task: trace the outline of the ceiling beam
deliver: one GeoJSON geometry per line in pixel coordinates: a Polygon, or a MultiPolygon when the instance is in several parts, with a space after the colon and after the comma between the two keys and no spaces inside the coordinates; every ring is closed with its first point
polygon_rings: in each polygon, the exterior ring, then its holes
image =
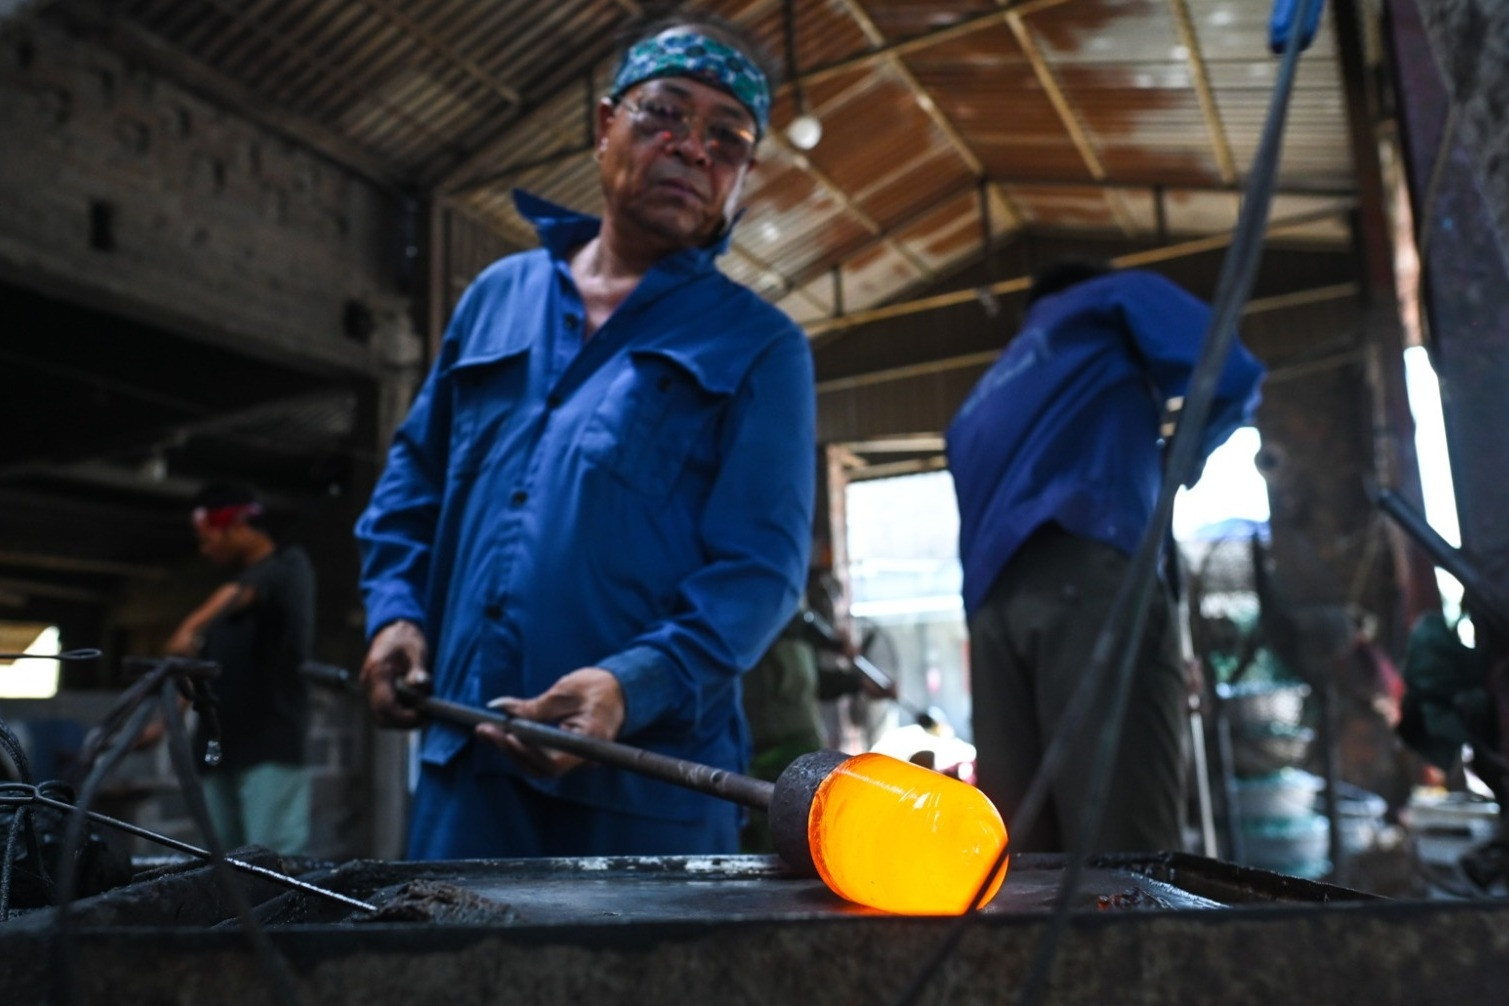
{"type": "Polygon", "coordinates": [[[9,605],[22,608],[31,597],[44,597],[59,600],[98,604],[104,604],[110,596],[107,592],[37,580],[0,577],[0,594],[9,603],[21,598],[21,603],[9,605]]]}
{"type": "MultiPolygon", "coordinates": [[[[842,317],[806,323],[803,327],[810,338],[820,334],[852,328],[884,319],[926,312],[979,300],[986,294],[1001,295],[1024,291],[1030,283],[1030,277],[1019,277],[982,287],[959,290],[853,313],[842,317]]],[[[1233,238],[1233,231],[1224,231],[1217,234],[1144,251],[1117,256],[1110,261],[1116,268],[1130,268],[1220,249],[1229,245],[1233,238]]],[[[1281,235],[1350,213],[1351,204],[1344,205],[1269,223],[1266,229],[1266,237],[1281,235]]]]}
{"type": "Polygon", "coordinates": [[[933,270],[928,266],[909,248],[897,240],[834,181],[812,163],[802,152],[793,149],[780,137],[772,132],[770,139],[772,143],[779,147],[796,167],[807,174],[856,221],[873,235],[877,244],[882,244],[905,261],[926,281],[934,278],[933,270]]]}
{"type": "Polygon", "coordinates": [[[903,232],[967,194],[967,190],[960,189],[948,192],[911,211],[893,223],[880,234],[872,234],[842,249],[842,256],[836,263],[820,259],[804,267],[789,278],[788,292],[795,292],[818,279],[831,273],[835,267],[842,267],[843,262],[864,255],[888,240],[894,240],[896,234],[903,232]]]}
{"type": "MultiPolygon", "coordinates": [[[[978,183],[986,186],[994,202],[1006,213],[1008,229],[1016,230],[1022,225],[1022,217],[1010,198],[996,186],[990,184],[985,166],[954,124],[898,54],[888,53],[884,60],[895,74],[900,77],[916,98],[919,105],[943,134],[978,183]]],[[[885,46],[886,40],[859,0],[839,0],[873,46],[885,46]]]]}
{"type": "MultiPolygon", "coordinates": [[[[988,365],[1000,356],[1001,347],[988,350],[942,358],[825,380],[817,383],[816,390],[819,394],[840,392],[871,385],[902,380],[954,370],[988,365]]],[[[1246,316],[1337,300],[1356,299],[1361,289],[1358,283],[1344,283],[1252,300],[1243,306],[1242,315],[1246,316]]],[[[1024,290],[1031,284],[1031,277],[1022,276],[998,285],[1010,285],[1016,290],[1024,290]]],[[[1113,263],[1120,263],[1122,259],[1112,259],[1113,263]]]]}
{"type": "MultiPolygon", "coordinates": [[[[1009,4],[1008,8],[970,17],[944,28],[870,50],[799,74],[796,81],[785,81],[774,90],[776,95],[786,93],[797,83],[804,87],[895,57],[922,50],[1002,22],[1013,9],[1026,13],[1063,3],[1069,0],[1029,0],[1009,4]]],[[[492,133],[480,141],[455,162],[422,181],[428,186],[450,195],[482,183],[474,177],[523,119],[538,109],[544,101],[527,102],[516,110],[492,133]]],[[[600,46],[590,52],[582,61],[571,64],[570,73],[577,74],[596,66],[612,55],[612,46],[600,46]]],[[[763,12],[770,4],[761,4],[741,13],[741,17],[753,16],[751,12],[763,12]]],[[[553,95],[555,88],[553,84],[541,88],[541,93],[553,95]]],[[[636,5],[619,0],[626,10],[637,12],[636,5]]],[[[505,168],[493,174],[510,174],[513,169],[505,168]]]]}
{"type": "MultiPolygon", "coordinates": [[[[199,481],[180,476],[142,471],[142,466],[130,466],[89,461],[72,464],[39,463],[13,469],[9,478],[22,477],[96,488],[125,491],[158,497],[184,500],[191,499],[198,491],[201,485],[199,481]]],[[[0,564],[5,558],[0,553],[0,564]]]]}
{"type": "MultiPolygon", "coordinates": [[[[18,467],[9,471],[5,478],[34,478],[96,488],[125,491],[153,497],[183,501],[191,500],[203,486],[203,480],[170,474],[160,475],[146,473],[139,468],[96,461],[88,461],[72,464],[38,464],[18,467]]],[[[291,510],[297,508],[299,501],[292,496],[260,488],[259,497],[266,506],[291,510]]],[[[5,562],[4,553],[0,553],[0,563],[5,562]]]]}
{"type": "MultiPolygon", "coordinates": [[[[803,87],[863,68],[895,55],[900,56],[935,46],[1005,22],[1006,18],[1014,12],[1024,15],[1064,3],[1070,0],[996,0],[1001,9],[969,17],[943,28],[921,34],[808,70],[800,75],[798,79],[803,87]]],[[[784,91],[792,85],[788,82],[778,90],[784,91]]]]}
{"type": "MultiPolygon", "coordinates": [[[[597,76],[596,68],[613,54],[612,40],[603,40],[601,44],[583,54],[579,59],[566,61],[540,83],[538,97],[524,96],[523,101],[512,109],[498,126],[458,155],[448,164],[426,175],[421,181],[426,187],[449,197],[498,181],[516,172],[509,168],[494,170],[491,166],[498,147],[508,140],[517,128],[531,116],[556,99],[569,80],[577,79],[590,91],[597,76]],[[487,171],[487,175],[479,176],[480,171],[487,171]]],[[[590,127],[585,138],[576,137],[569,149],[575,151],[579,146],[586,152],[591,150],[592,137],[590,127]]],[[[548,154],[541,166],[549,166],[548,154]]]]}
{"type": "Polygon", "coordinates": [[[407,35],[441,58],[460,68],[467,76],[512,106],[520,105],[523,100],[519,92],[504,82],[499,80],[466,55],[440,39],[418,22],[386,0],[359,0],[365,5],[377,12],[407,35]]]}
{"type": "MultiPolygon", "coordinates": [[[[1006,21],[1033,70],[1035,76],[1058,116],[1092,178],[1099,182],[1107,176],[1107,172],[1084,127],[1064,92],[1055,72],[1047,60],[1020,12],[1013,10],[1006,13],[1006,21]]],[[[1124,234],[1130,235],[1136,230],[1130,212],[1118,193],[1107,189],[1103,198],[1124,234]]]]}
{"type": "Polygon", "coordinates": [[[752,253],[736,242],[730,241],[729,252],[738,256],[769,278],[774,280],[778,288],[790,295],[798,296],[819,311],[828,311],[830,307],[828,303],[819,299],[808,290],[796,284],[794,280],[783,273],[773,264],[752,253]]]}
{"type": "MultiPolygon", "coordinates": [[[[1225,182],[1176,181],[1120,178],[1109,177],[1095,181],[1071,180],[1039,176],[1014,175],[1007,177],[993,177],[995,184],[1012,187],[1075,190],[1101,190],[1106,189],[1129,190],[1144,190],[1150,193],[1161,191],[1166,195],[1183,192],[1243,195],[1243,188],[1239,181],[1225,182]]],[[[1355,187],[1344,183],[1329,184],[1281,183],[1275,187],[1274,196],[1318,198],[1352,198],[1355,194],[1355,187]]]]}
{"type": "Polygon", "coordinates": [[[0,567],[35,569],[52,572],[110,576],[137,579],[167,579],[168,572],[160,567],[106,560],[14,551],[0,551],[0,567]]]}
{"type": "Polygon", "coordinates": [[[383,97],[364,82],[352,80],[322,54],[268,26],[244,8],[243,4],[229,0],[200,0],[252,34],[264,40],[269,47],[324,76],[326,80],[357,101],[368,101],[382,107],[387,113],[404,122],[411,128],[429,137],[438,148],[453,146],[453,141],[435,128],[423,117],[383,97]]]}
{"type": "MultiPolygon", "coordinates": [[[[103,386],[84,374],[79,380],[87,386],[108,387],[123,394],[136,394],[139,399],[187,413],[183,420],[114,430],[108,441],[97,437],[89,448],[71,438],[57,442],[73,445],[68,451],[59,446],[51,451],[46,462],[24,459],[0,466],[0,483],[40,476],[62,476],[70,469],[84,481],[105,479],[108,470],[101,466],[72,469],[72,465],[97,462],[113,457],[183,445],[196,436],[214,436],[276,454],[302,456],[309,451],[284,441],[251,433],[239,427],[282,415],[308,405],[327,401],[333,396],[351,393],[345,389],[322,391],[261,403],[230,412],[208,413],[199,401],[174,399],[148,389],[138,389],[121,381],[103,386]]],[[[363,451],[342,443],[341,453],[376,461],[375,452],[363,451]]]]}
{"type": "Polygon", "coordinates": [[[1213,154],[1222,182],[1229,184],[1234,183],[1237,177],[1236,167],[1210,82],[1203,54],[1188,5],[1188,0],[1169,0],[1170,7],[1191,74],[1193,84],[1210,139],[1213,154]]]}
{"type": "MultiPolygon", "coordinates": [[[[997,185],[1095,191],[1108,188],[1127,190],[1145,190],[1156,197],[1161,188],[1163,196],[1179,192],[1241,195],[1241,187],[1211,183],[1188,185],[1161,186],[1154,183],[1108,180],[1102,182],[1062,181],[1055,179],[998,179],[992,180],[997,185]]],[[[888,228],[887,236],[902,232],[966,194],[963,189],[950,192],[909,213],[888,228]]],[[[1344,188],[1295,186],[1278,190],[1274,195],[1308,198],[1352,198],[1353,192],[1344,188]]],[[[830,273],[835,264],[820,260],[789,276],[788,292],[794,292],[830,273]]],[[[867,254],[881,242],[881,236],[873,235],[842,249],[842,261],[867,254]]]]}
{"type": "MultiPolygon", "coordinates": [[[[1032,187],[1093,190],[1114,189],[1141,189],[1153,192],[1161,189],[1165,194],[1180,192],[1225,192],[1241,194],[1241,181],[1234,176],[1229,180],[1213,181],[1175,181],[1135,178],[1105,177],[1097,180],[1067,179],[1057,176],[1012,174],[1008,176],[986,175],[981,179],[993,187],[1032,187]]],[[[596,146],[592,144],[581,144],[547,155],[503,167],[496,172],[468,182],[459,190],[458,194],[489,186],[526,172],[566,164],[591,154],[596,146]]],[[[1275,196],[1324,197],[1353,194],[1353,186],[1340,184],[1281,183],[1275,190],[1275,196]]]]}

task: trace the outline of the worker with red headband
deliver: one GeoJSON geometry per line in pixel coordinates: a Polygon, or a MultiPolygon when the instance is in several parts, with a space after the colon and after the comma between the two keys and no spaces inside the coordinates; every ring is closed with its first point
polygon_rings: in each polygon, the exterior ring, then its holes
{"type": "Polygon", "coordinates": [[[314,631],[314,575],[307,552],[297,545],[280,547],[268,531],[262,506],[248,487],[225,484],[205,485],[195,500],[190,519],[202,556],[236,573],[181,622],[166,645],[169,654],[215,661],[221,672],[209,685],[217,701],[220,737],[211,738],[202,719],[195,740],[204,789],[213,825],[226,848],[258,844],[284,854],[305,853],[309,834],[310,782],[303,758],[310,711],[306,685],[297,671],[309,657],[314,631]],[[218,743],[219,759],[203,757],[212,739],[218,743]]]}
{"type": "MultiPolygon", "coordinates": [[[[362,674],[378,721],[401,728],[420,724],[394,693],[399,680],[467,705],[495,704],[516,715],[729,770],[745,767],[749,731],[740,709],[740,674],[754,664],[795,609],[807,568],[814,489],[815,408],[811,354],[801,329],[774,307],[718,270],[758,141],[768,126],[771,88],[747,38],[730,24],[695,13],[633,28],[609,92],[596,107],[596,153],[604,213],[600,220],[519,194],[516,205],[543,245],[484,269],[457,305],[428,381],[395,436],[383,475],[358,526],[370,646],[362,674]]],[[[740,808],[706,795],[527,745],[494,729],[425,724],[409,836],[411,859],[735,852],[740,808]]]]}

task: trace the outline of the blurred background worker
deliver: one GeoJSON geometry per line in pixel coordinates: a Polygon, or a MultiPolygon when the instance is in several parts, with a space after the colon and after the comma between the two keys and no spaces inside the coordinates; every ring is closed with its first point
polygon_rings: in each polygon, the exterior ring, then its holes
{"type": "MultiPolygon", "coordinates": [[[[787,624],[757,664],[741,678],[743,711],[749,724],[752,750],[749,775],[773,782],[789,764],[801,755],[827,747],[819,700],[819,650],[803,616],[808,614],[804,606],[787,624]]],[[[768,815],[753,809],[741,834],[741,851],[766,853],[775,851],[768,829],[768,815]]]]}
{"type": "MultiPolygon", "coordinates": [[[[824,705],[846,697],[888,701],[897,698],[897,684],[881,669],[870,664],[857,645],[833,625],[832,577],[813,569],[802,605],[756,665],[741,678],[743,711],[749,724],[752,752],[748,774],[772,782],[801,754],[841,746],[824,717],[824,705]]],[[[766,812],[751,809],[741,835],[741,851],[753,853],[774,852],[766,812]]]]}
{"type": "Polygon", "coordinates": [[[211,818],[221,839],[228,848],[254,843],[285,854],[302,854],[308,845],[310,781],[304,762],[310,703],[299,668],[309,657],[315,625],[315,579],[309,557],[300,545],[280,547],[267,529],[263,507],[249,487],[226,484],[207,485],[195,497],[192,522],[202,556],[237,572],[180,623],[165,646],[169,654],[215,661],[221,672],[209,684],[218,704],[220,763],[206,766],[204,754],[210,740],[204,717],[199,722],[194,743],[211,818]]]}
{"type": "MultiPolygon", "coordinates": [[[[979,785],[1011,821],[1088,665],[1091,651],[1152,512],[1161,480],[1164,421],[1177,410],[1202,347],[1211,312],[1206,305],[1159,275],[1140,271],[1114,272],[1104,263],[1066,260],[1034,277],[1021,330],[971,393],[947,432],[948,459],[958,499],[979,785]]],[[[1091,851],[1174,850],[1182,845],[1187,687],[1170,582],[1152,596],[1104,817],[1091,851]]],[[[1094,768],[1094,738],[1104,724],[1109,695],[1103,694],[1051,790],[1051,799],[1031,833],[1010,835],[1016,851],[1057,851],[1085,845],[1076,831],[1094,768]]],[[[1264,368],[1238,343],[1225,363],[1203,441],[1204,456],[1253,415],[1264,368]]]]}

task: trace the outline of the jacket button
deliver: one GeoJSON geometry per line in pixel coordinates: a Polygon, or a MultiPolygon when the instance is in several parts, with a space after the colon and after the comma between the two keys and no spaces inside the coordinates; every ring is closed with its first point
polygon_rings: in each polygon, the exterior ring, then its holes
{"type": "Polygon", "coordinates": [[[497,604],[490,604],[484,607],[484,614],[487,618],[495,620],[501,618],[502,614],[501,606],[497,604]]]}
{"type": "Polygon", "coordinates": [[[515,491],[511,497],[511,502],[515,505],[521,505],[526,502],[528,498],[528,494],[523,491],[515,491]]]}

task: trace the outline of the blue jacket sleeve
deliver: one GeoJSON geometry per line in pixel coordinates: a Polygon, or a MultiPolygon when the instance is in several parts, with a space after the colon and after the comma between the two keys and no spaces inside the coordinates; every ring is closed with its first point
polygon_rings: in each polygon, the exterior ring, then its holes
{"type": "Polygon", "coordinates": [[[440,357],[416,397],[404,422],[396,430],[383,470],[367,508],[359,518],[355,530],[361,562],[360,586],[366,606],[366,630],[369,638],[383,626],[398,619],[408,619],[424,627],[433,542],[445,484],[449,453],[451,414],[451,392],[447,364],[455,358],[461,335],[473,314],[471,290],[458,306],[443,341],[440,357]]]}
{"type": "MultiPolygon", "coordinates": [[[[1118,298],[1118,306],[1154,385],[1163,399],[1186,395],[1193,370],[1201,354],[1212,314],[1208,305],[1157,274],[1138,271],[1122,274],[1125,281],[1118,298]]],[[[1238,339],[1233,343],[1222,370],[1202,440],[1201,460],[1227,439],[1235,429],[1250,422],[1260,401],[1260,384],[1266,370],[1238,339]]]]}
{"type": "Polygon", "coordinates": [[[626,698],[626,719],[621,732],[627,736],[651,724],[685,728],[699,721],[704,691],[727,683],[755,663],[796,609],[804,583],[810,546],[815,477],[815,399],[811,356],[804,339],[796,334],[776,341],[755,364],[731,400],[722,428],[721,465],[700,520],[698,534],[707,562],[681,584],[671,617],[654,624],[601,664],[619,678],[626,698]]]}

